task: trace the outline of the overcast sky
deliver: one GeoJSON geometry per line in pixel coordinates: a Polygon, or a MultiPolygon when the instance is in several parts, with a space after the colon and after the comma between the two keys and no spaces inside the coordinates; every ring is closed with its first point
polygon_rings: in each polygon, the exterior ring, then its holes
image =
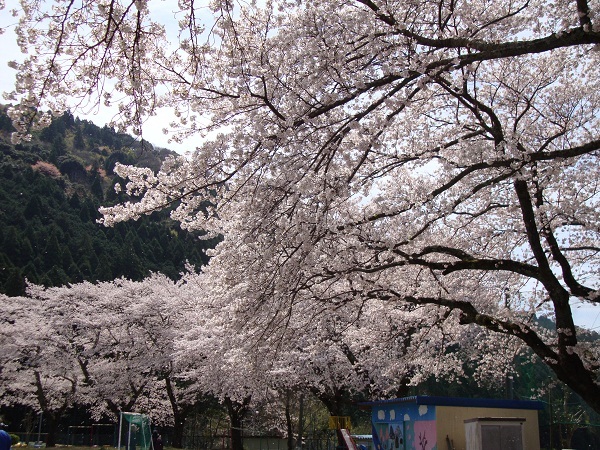
{"type": "MultiPolygon", "coordinates": [[[[0,11],[0,28],[6,29],[0,36],[0,94],[13,90],[15,71],[7,66],[7,62],[13,60],[20,61],[24,58],[17,45],[14,28],[18,20],[11,16],[10,9],[19,8],[18,0],[6,0],[6,8],[0,11]]],[[[150,118],[145,125],[143,131],[144,139],[156,146],[170,149],[182,153],[194,150],[195,146],[189,142],[183,144],[169,143],[168,136],[163,134],[162,129],[175,119],[174,115],[169,114],[169,111],[163,111],[155,117],[150,118]]],[[[89,120],[99,126],[103,126],[110,122],[114,114],[109,108],[103,107],[93,114],[85,115],[80,112],[75,112],[76,117],[89,120]]],[[[175,2],[156,2],[156,10],[163,20],[175,22],[174,16],[171,10],[175,2]]],[[[1,96],[0,103],[8,103],[1,96]]]]}

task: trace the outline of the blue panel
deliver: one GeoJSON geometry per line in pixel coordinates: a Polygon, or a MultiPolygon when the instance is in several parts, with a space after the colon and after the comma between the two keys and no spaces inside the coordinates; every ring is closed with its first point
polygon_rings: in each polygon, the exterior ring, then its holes
{"type": "Polygon", "coordinates": [[[540,410],[544,409],[544,404],[539,401],[509,400],[497,399],[486,399],[450,397],[416,396],[371,402],[365,402],[359,405],[364,406],[379,407],[406,404],[424,405],[445,406],[475,407],[492,408],[517,409],[534,410],[540,410]]]}

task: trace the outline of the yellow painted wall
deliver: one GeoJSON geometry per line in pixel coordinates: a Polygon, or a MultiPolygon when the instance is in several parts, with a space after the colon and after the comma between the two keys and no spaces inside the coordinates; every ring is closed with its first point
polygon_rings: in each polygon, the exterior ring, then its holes
{"type": "Polygon", "coordinates": [[[524,450],[540,450],[540,446],[538,416],[538,410],[507,409],[501,408],[483,408],[451,406],[436,406],[437,438],[437,444],[438,450],[445,450],[448,448],[446,442],[446,435],[453,439],[455,450],[466,450],[465,433],[465,427],[464,420],[485,417],[512,417],[525,418],[524,431],[524,450]]]}

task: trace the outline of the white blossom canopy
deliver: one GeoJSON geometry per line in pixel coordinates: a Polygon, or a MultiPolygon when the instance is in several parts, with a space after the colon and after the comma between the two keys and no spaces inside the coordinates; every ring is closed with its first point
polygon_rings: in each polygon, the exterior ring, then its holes
{"type": "Polygon", "coordinates": [[[110,1],[92,2],[24,2],[19,41],[32,55],[23,63],[13,99],[22,102],[11,110],[20,138],[37,120],[30,107],[64,108],[71,101],[119,103],[120,123],[140,133],[144,118],[164,106],[174,107],[180,120],[170,126],[180,137],[197,136],[198,148],[191,156],[168,159],[157,175],[146,169],[117,166],[135,200],[103,210],[106,225],[174,205],[172,216],[186,227],[225,235],[207,271],[251,306],[269,305],[272,314],[283,314],[299,301],[316,300],[340,304],[373,300],[412,305],[431,305],[440,314],[516,337],[529,347],[563,380],[600,412],[597,349],[581,341],[573,320],[570,299],[598,304],[598,161],[600,118],[598,1],[535,0],[512,2],[424,0],[357,0],[236,2],[231,0],[211,1],[208,10],[192,0],[177,2],[180,38],[166,46],[164,29],[149,12],[150,1],[110,1]],[[531,316],[548,313],[557,325],[549,336],[537,330],[531,316]],[[200,16],[210,11],[212,18],[204,28],[200,16]]]}

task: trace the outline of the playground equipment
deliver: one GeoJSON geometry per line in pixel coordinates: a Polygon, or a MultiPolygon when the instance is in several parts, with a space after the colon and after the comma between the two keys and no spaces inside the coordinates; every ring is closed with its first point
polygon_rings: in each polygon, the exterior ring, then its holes
{"type": "Polygon", "coordinates": [[[151,434],[151,425],[150,418],[145,414],[129,412],[121,412],[119,420],[118,450],[137,450],[138,446],[142,450],[148,450],[153,448],[151,434]]]}
{"type": "Polygon", "coordinates": [[[344,443],[346,449],[349,450],[358,450],[358,448],[355,442],[348,429],[338,429],[338,441],[344,443]]]}
{"type": "Polygon", "coordinates": [[[350,433],[351,425],[350,417],[346,416],[329,416],[329,428],[336,430],[338,441],[338,450],[359,450],[353,438],[350,433]]]}

